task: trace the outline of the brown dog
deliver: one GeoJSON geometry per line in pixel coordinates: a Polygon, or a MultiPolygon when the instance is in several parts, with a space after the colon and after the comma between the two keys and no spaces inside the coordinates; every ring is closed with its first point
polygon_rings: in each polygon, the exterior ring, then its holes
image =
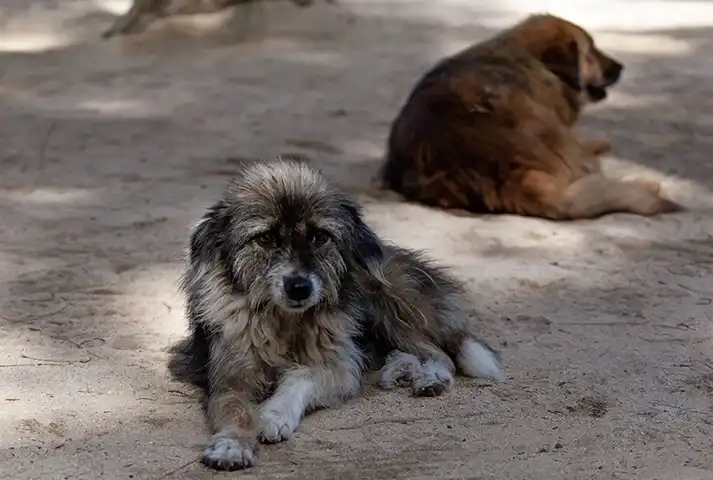
{"type": "Polygon", "coordinates": [[[659,183],[652,180],[614,180],[602,175],[597,156],[609,150],[611,145],[607,141],[577,138],[571,129],[585,103],[602,101],[607,95],[607,89],[619,80],[623,66],[596,48],[590,35],[578,26],[552,15],[534,15],[484,43],[477,44],[441,61],[419,81],[394,122],[390,133],[387,162],[382,172],[384,186],[399,193],[409,200],[433,206],[464,209],[473,212],[507,213],[561,220],[594,217],[613,212],[627,212],[649,215],[680,210],[680,206],[659,196],[659,183]]]}

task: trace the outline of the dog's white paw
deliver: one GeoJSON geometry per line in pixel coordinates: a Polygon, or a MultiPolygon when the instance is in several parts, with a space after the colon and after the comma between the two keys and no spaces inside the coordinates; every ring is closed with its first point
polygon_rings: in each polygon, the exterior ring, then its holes
{"type": "Polygon", "coordinates": [[[252,467],[255,463],[256,457],[252,448],[242,445],[237,439],[226,437],[219,437],[213,439],[209,445],[204,448],[201,460],[206,466],[219,470],[223,470],[232,471],[252,467]]]}
{"type": "Polygon", "coordinates": [[[262,430],[259,437],[261,442],[268,443],[277,443],[288,440],[292,437],[299,423],[299,419],[292,418],[289,414],[273,410],[267,410],[262,412],[262,430]]]}
{"type": "Polygon", "coordinates": [[[454,381],[453,375],[445,365],[433,360],[428,360],[423,365],[421,372],[412,378],[412,392],[414,396],[423,397],[432,397],[439,396],[449,390],[454,381]]]}

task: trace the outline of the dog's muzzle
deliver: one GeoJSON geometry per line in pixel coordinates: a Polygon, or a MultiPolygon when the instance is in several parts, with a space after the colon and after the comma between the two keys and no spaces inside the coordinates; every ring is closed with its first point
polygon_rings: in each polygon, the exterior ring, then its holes
{"type": "Polygon", "coordinates": [[[586,90],[587,96],[590,101],[595,103],[603,100],[607,97],[608,93],[606,89],[618,82],[621,77],[624,67],[622,64],[614,60],[610,60],[610,62],[603,74],[603,83],[600,85],[587,85],[586,90]]]}
{"type": "Polygon", "coordinates": [[[314,288],[310,279],[303,275],[295,274],[293,275],[285,276],[283,279],[283,287],[285,294],[290,301],[297,303],[302,303],[309,299],[313,292],[314,288]]]}
{"type": "Polygon", "coordinates": [[[613,60],[612,61],[605,71],[604,70],[605,87],[609,87],[618,81],[621,77],[624,68],[622,64],[613,60]]]}

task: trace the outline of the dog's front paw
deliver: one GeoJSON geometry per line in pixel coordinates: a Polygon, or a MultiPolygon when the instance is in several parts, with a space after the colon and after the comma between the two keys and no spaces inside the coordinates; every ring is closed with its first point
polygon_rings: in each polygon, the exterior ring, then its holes
{"type": "Polygon", "coordinates": [[[298,425],[299,419],[292,418],[289,414],[273,410],[267,410],[262,412],[262,430],[259,439],[264,443],[277,443],[288,440],[292,437],[298,425]]]}
{"type": "Polygon", "coordinates": [[[244,445],[237,439],[226,437],[219,437],[213,439],[211,443],[205,448],[202,454],[201,461],[207,466],[219,470],[223,470],[232,471],[252,467],[255,462],[255,454],[252,448],[244,445]]]}

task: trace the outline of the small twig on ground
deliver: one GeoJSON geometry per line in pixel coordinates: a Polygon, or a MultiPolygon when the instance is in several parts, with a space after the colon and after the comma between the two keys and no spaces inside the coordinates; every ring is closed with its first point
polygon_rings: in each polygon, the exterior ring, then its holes
{"type": "Polygon", "coordinates": [[[640,325],[647,325],[649,322],[635,321],[603,321],[601,322],[556,322],[556,325],[575,326],[606,326],[629,325],[635,326],[640,325]]]}
{"type": "Polygon", "coordinates": [[[339,431],[354,430],[359,429],[366,426],[370,426],[384,424],[398,424],[407,425],[415,422],[422,421],[430,420],[430,418],[424,417],[409,417],[411,418],[397,419],[385,419],[375,420],[358,424],[359,425],[350,425],[328,429],[328,431],[339,431]]]}
{"type": "Polygon", "coordinates": [[[15,318],[4,315],[0,315],[0,318],[9,322],[16,323],[23,323],[29,320],[34,320],[49,317],[61,312],[67,308],[67,303],[63,303],[60,307],[52,311],[40,314],[33,314],[22,317],[15,318]]]}
{"type": "Polygon", "coordinates": [[[49,363],[40,362],[36,363],[29,363],[7,364],[0,364],[0,368],[19,367],[23,367],[46,366],[64,366],[64,364],[60,363],[49,363]]]}
{"type": "Polygon", "coordinates": [[[87,363],[92,360],[89,358],[73,360],[57,359],[51,359],[39,358],[21,354],[20,357],[30,360],[34,360],[40,362],[47,362],[60,364],[75,363],[87,363]]]}
{"type": "Polygon", "coordinates": [[[712,412],[707,412],[699,410],[692,409],[675,405],[663,403],[664,402],[652,402],[652,405],[677,409],[689,413],[693,413],[701,415],[710,416],[712,412]]]}
{"type": "Polygon", "coordinates": [[[155,479],[156,480],[161,480],[167,478],[175,473],[188,467],[193,464],[197,463],[199,459],[195,459],[185,463],[174,469],[163,474],[155,479]]]}
{"type": "Polygon", "coordinates": [[[699,343],[708,340],[713,339],[713,337],[709,336],[696,337],[684,338],[677,337],[667,338],[648,338],[641,336],[638,337],[645,342],[654,343],[658,343],[679,342],[683,343],[694,342],[699,343]]]}
{"type": "MultiPolygon", "coordinates": [[[[361,423],[357,425],[348,425],[346,426],[327,429],[329,431],[335,431],[356,430],[366,426],[370,426],[384,424],[400,424],[407,425],[415,422],[424,421],[431,421],[432,417],[407,417],[409,418],[397,419],[377,419],[361,423]]],[[[475,413],[465,414],[452,419],[446,418],[445,420],[454,422],[472,418],[482,416],[483,412],[477,412],[475,413]]]]}
{"type": "MultiPolygon", "coordinates": [[[[101,357],[87,348],[81,343],[76,342],[65,337],[58,337],[59,339],[64,341],[74,346],[79,349],[84,351],[89,355],[97,359],[102,359],[102,357],[101,357]]],[[[93,340],[95,339],[90,339],[93,340]]],[[[99,339],[102,340],[104,339],[99,339]]],[[[85,363],[87,362],[82,362],[85,363]]]]}
{"type": "Polygon", "coordinates": [[[39,159],[41,162],[44,160],[45,156],[49,143],[51,137],[56,127],[56,122],[52,121],[49,126],[46,133],[40,148],[39,155],[39,159]]]}

